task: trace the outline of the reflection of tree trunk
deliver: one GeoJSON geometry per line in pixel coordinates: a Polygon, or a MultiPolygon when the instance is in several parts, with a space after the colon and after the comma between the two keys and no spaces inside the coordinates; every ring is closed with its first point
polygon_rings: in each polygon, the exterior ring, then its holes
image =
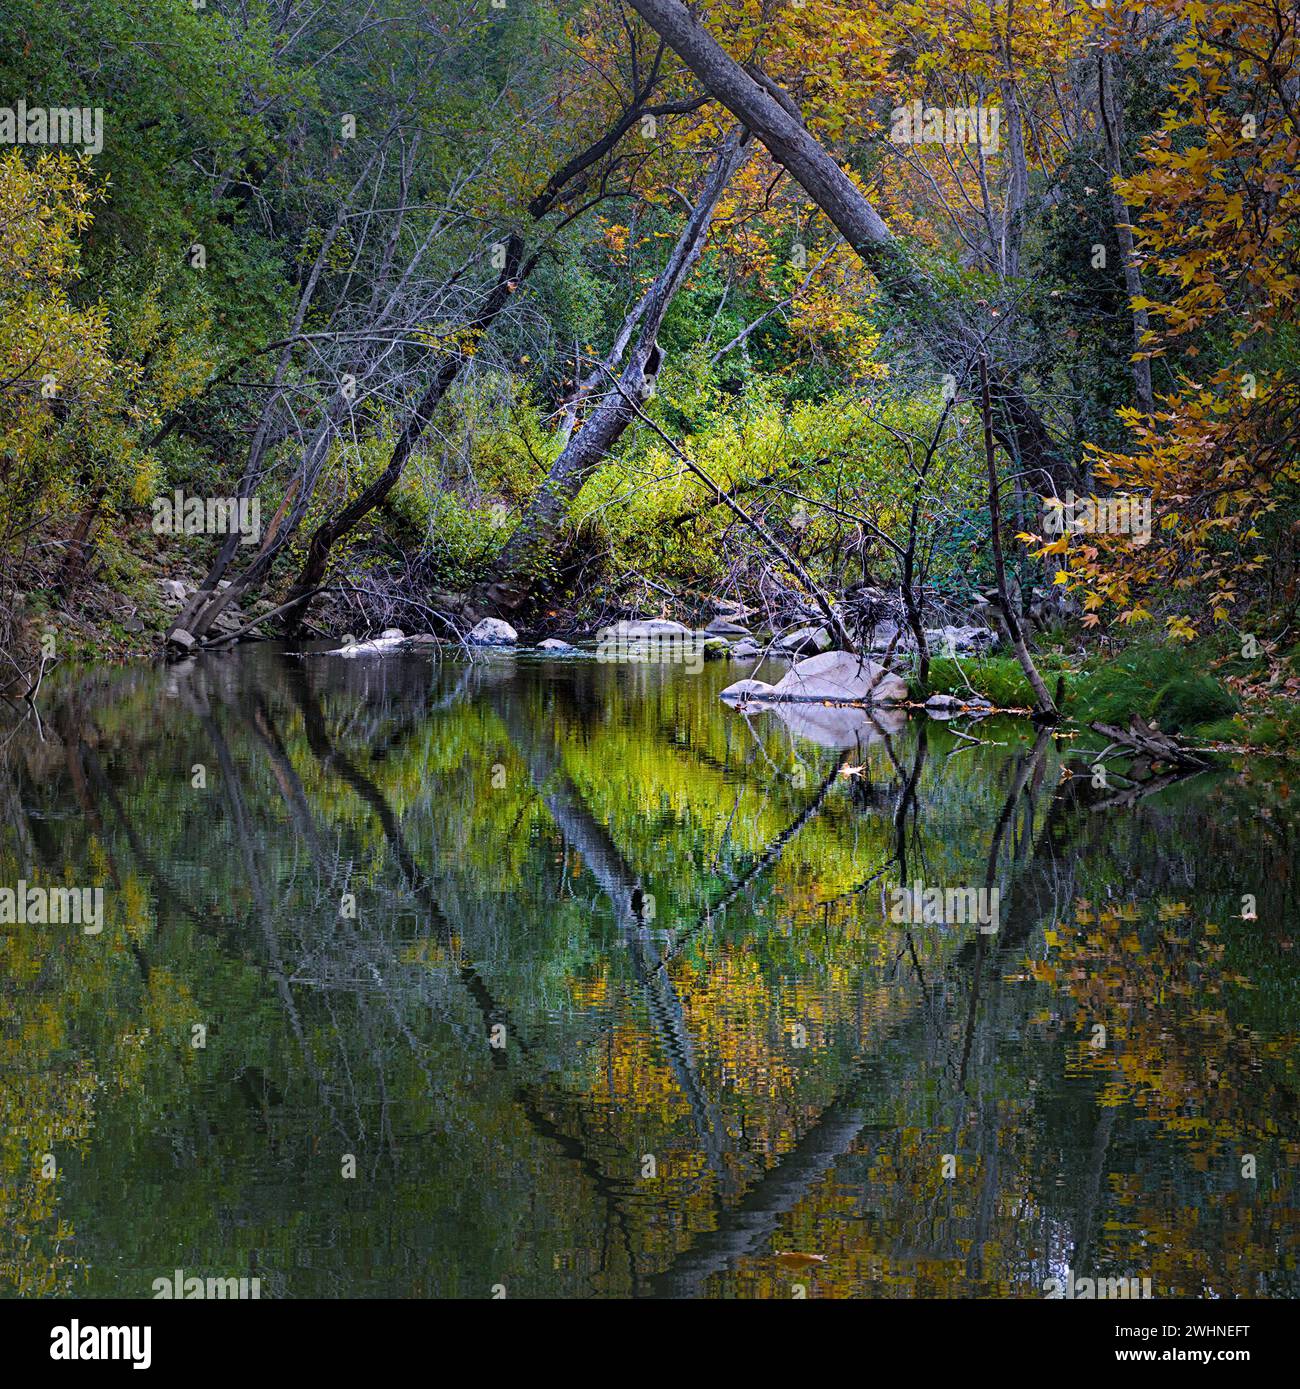
{"type": "Polygon", "coordinates": [[[790,1150],[756,1182],[737,1204],[719,1213],[715,1229],[702,1234],[653,1280],[654,1295],[671,1298],[698,1297],[708,1277],[721,1273],[740,1259],[760,1253],[785,1216],[789,1214],[851,1149],[871,1115],[858,1097],[874,1068],[851,1084],[847,1098],[828,1107],[790,1150]]]}
{"type": "Polygon", "coordinates": [[[744,873],[731,884],[700,916],[692,925],[676,933],[673,948],[668,957],[678,954],[692,936],[721,912],[757,878],[779,860],[785,848],[820,811],[839,777],[844,758],[840,757],[817,790],[813,798],[790,825],[772,840],[744,873]]]}
{"type": "Polygon", "coordinates": [[[907,827],[908,814],[917,808],[917,788],[926,757],[928,744],[928,722],[922,719],[917,730],[915,753],[912,767],[906,777],[894,816],[895,854],[899,867],[899,883],[908,886],[907,827]]]}
{"type": "MultiPolygon", "coordinates": [[[[398,822],[380,788],[356,768],[346,756],[334,749],[327,734],[319,702],[311,691],[301,666],[292,668],[290,687],[307,733],[309,745],[321,768],[337,771],[375,811],[406,882],[430,914],[439,942],[449,947],[453,934],[452,924],[433,895],[431,879],[419,869],[407,845],[398,822]]],[[[555,1144],[588,1175],[623,1234],[634,1281],[636,1272],[628,1220],[617,1185],[611,1182],[580,1140],[563,1132],[544,1112],[541,1098],[534,1088],[518,1085],[511,1094],[537,1136],[555,1144]]],[[[477,1009],[486,1036],[498,1022],[506,1027],[511,1046],[527,1059],[534,1055],[532,1047],[504,1004],[494,994],[480,973],[471,965],[462,961],[457,967],[457,977],[477,1009]]],[[[492,1048],[488,1049],[494,1070],[505,1071],[509,1065],[506,1048],[492,1048]]]]}
{"type": "MultiPolygon", "coordinates": [[[[1054,801],[1034,849],[1022,872],[1012,875],[1008,900],[999,899],[1000,923],[997,938],[999,951],[1024,942],[1041,918],[1041,905],[1032,886],[1036,868],[1041,868],[1044,874],[1055,869],[1060,845],[1057,833],[1063,823],[1054,801]]],[[[1003,839],[1026,788],[1039,778],[1050,741],[1050,731],[1042,727],[1038,732],[1033,748],[1019,760],[1011,785],[994,825],[986,865],[984,887],[990,890],[996,883],[1003,839]]],[[[957,959],[965,966],[976,953],[982,961],[987,937],[981,934],[965,945],[957,959]]]]}
{"type": "Polygon", "coordinates": [[[579,851],[613,907],[619,931],[629,951],[634,976],[644,992],[648,1011],[658,1033],[664,1053],[692,1110],[698,1141],[721,1180],[723,1173],[722,1157],[726,1141],[725,1125],[698,1072],[684,1008],[664,962],[653,944],[640,879],[623,858],[605,827],[594,819],[582,796],[550,748],[536,738],[507,699],[503,716],[513,742],[528,762],[531,778],[566,841],[579,851]]]}
{"type": "Polygon", "coordinates": [[[1081,1276],[1087,1265],[1088,1254],[1096,1219],[1105,1172],[1107,1154],[1117,1109],[1115,1106],[1103,1106],[1098,1120],[1085,1181],[1084,1194],[1075,1229],[1073,1249],[1067,1266],[1081,1276]]]}
{"type": "MultiPolygon", "coordinates": [[[[827,1107],[795,1146],[751,1188],[739,1204],[720,1213],[716,1229],[702,1236],[655,1280],[655,1288],[660,1296],[685,1297],[697,1295],[707,1277],[722,1272],[740,1258],[759,1253],[783,1217],[793,1211],[818,1181],[850,1150],[870,1116],[858,1098],[866,1086],[884,1073],[884,1064],[876,1057],[860,1059],[857,1074],[843,1090],[840,1098],[827,1107]]],[[[1042,729],[1033,753],[1023,762],[999,821],[1003,825],[1041,759],[1050,735],[1042,729]]],[[[904,808],[915,800],[915,790],[924,761],[924,748],[919,748],[899,805],[904,808]]],[[[896,855],[906,875],[905,811],[895,817],[896,855]]],[[[975,1015],[975,999],[971,1001],[964,1055],[969,1056],[971,1023],[975,1015]]],[[[977,937],[977,960],[982,960],[985,937],[977,937]]],[[[995,1201],[996,1188],[988,1188],[985,1201],[995,1201]]],[[[991,1221],[992,1205],[981,1208],[991,1221]]],[[[896,1038],[901,1045],[907,1040],[901,1033],[896,1038]]],[[[1000,842],[1000,833],[995,829],[995,842],[1000,842]]]]}
{"type": "Polygon", "coordinates": [[[219,725],[211,714],[202,714],[201,720],[217,753],[222,791],[239,844],[246,875],[256,903],[256,914],[267,947],[270,970],[306,1067],[318,1091],[325,1100],[336,1128],[346,1143],[353,1141],[335,1110],[302,1023],[283,959],[276,922],[257,861],[239,774],[219,725]]]}
{"type": "Polygon", "coordinates": [[[191,904],[187,896],[173,887],[144,846],[94,751],[85,742],[77,745],[77,755],[114,813],[136,860],[144,872],[158,887],[160,894],[168,903],[200,926],[206,928],[211,924],[208,918],[191,904]]]}
{"type": "Polygon", "coordinates": [[[34,866],[36,862],[36,847],[29,818],[22,804],[22,800],[16,779],[5,764],[0,772],[0,818],[11,826],[20,860],[34,866]]]}

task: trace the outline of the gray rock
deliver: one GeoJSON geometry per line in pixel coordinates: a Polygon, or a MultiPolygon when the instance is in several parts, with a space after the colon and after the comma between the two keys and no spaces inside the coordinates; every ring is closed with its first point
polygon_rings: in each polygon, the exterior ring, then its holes
{"type": "Polygon", "coordinates": [[[186,601],[188,597],[187,587],[182,581],[174,579],[164,579],[160,586],[165,597],[182,603],[186,601]]]}
{"type": "Polygon", "coordinates": [[[191,651],[197,644],[197,640],[187,629],[176,628],[169,634],[168,639],[170,644],[184,651],[191,651]]]}
{"type": "Polygon", "coordinates": [[[548,638],[538,644],[537,650],[556,653],[575,652],[578,648],[560,639],[554,638],[548,638]]]}
{"type": "Polygon", "coordinates": [[[423,647],[436,646],[440,644],[440,640],[436,635],[429,633],[421,633],[405,638],[405,645],[412,647],[423,647]]]}
{"type": "Polygon", "coordinates": [[[975,626],[948,626],[936,629],[926,629],[925,635],[932,656],[947,656],[950,651],[955,655],[976,655],[992,649],[998,645],[997,635],[987,627],[975,626]]]}
{"type": "Polygon", "coordinates": [[[730,657],[735,660],[755,660],[761,655],[761,649],[754,641],[747,639],[739,642],[730,648],[730,657]]]}
{"type": "Polygon", "coordinates": [[[868,659],[843,651],[829,651],[797,662],[775,687],[775,698],[790,700],[888,703],[901,703],[909,699],[906,682],[868,659]]]}
{"type": "Polygon", "coordinates": [[[704,629],[705,633],[711,636],[730,636],[747,637],[751,635],[747,628],[733,621],[720,617],[716,617],[704,629]]]}
{"type": "Polygon", "coordinates": [[[744,679],[734,683],[723,690],[720,697],[726,702],[741,703],[757,700],[771,702],[775,696],[775,688],[766,682],[754,679],[744,679]]]}
{"type": "Polygon", "coordinates": [[[323,654],[340,656],[346,659],[353,659],[361,657],[380,656],[392,653],[405,645],[406,639],[399,629],[388,629],[381,637],[361,642],[352,642],[334,650],[323,654]]]}
{"type": "Polygon", "coordinates": [[[389,628],[381,632],[379,640],[387,641],[402,640],[406,638],[403,630],[398,628],[389,628]]]}
{"type": "Polygon", "coordinates": [[[932,710],[948,710],[960,707],[961,701],[954,695],[943,693],[937,693],[931,695],[925,702],[925,708],[932,710]]]}
{"type": "Polygon", "coordinates": [[[678,622],[666,619],[645,619],[643,620],[620,621],[601,629],[597,636],[603,639],[644,640],[657,637],[672,636],[693,636],[692,629],[678,622]]]}
{"type": "Polygon", "coordinates": [[[828,651],[832,645],[832,639],[824,626],[808,626],[797,630],[778,639],[776,645],[779,650],[794,655],[812,655],[828,651]]]}
{"type": "Polygon", "coordinates": [[[473,645],[496,646],[514,645],[518,639],[517,631],[507,623],[498,618],[484,618],[468,633],[467,642],[473,645]]]}
{"type": "Polygon", "coordinates": [[[904,629],[891,622],[886,621],[878,624],[872,629],[869,645],[870,650],[876,652],[886,652],[892,646],[896,648],[905,648],[911,643],[910,634],[904,629]]]}

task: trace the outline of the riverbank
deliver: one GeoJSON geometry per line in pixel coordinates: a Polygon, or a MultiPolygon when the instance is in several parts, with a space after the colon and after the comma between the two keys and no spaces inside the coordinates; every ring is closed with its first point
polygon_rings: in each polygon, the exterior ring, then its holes
{"type": "MultiPolygon", "coordinates": [[[[1058,626],[1033,648],[1034,661],[1058,704],[1063,726],[1086,730],[1095,722],[1122,726],[1138,717],[1189,745],[1207,748],[1251,748],[1287,754],[1300,740],[1300,653],[1270,653],[1230,634],[1177,643],[1093,637],[1058,626]]],[[[56,662],[158,660],[166,653],[164,633],[202,579],[203,565],[152,535],[134,547],[126,570],[97,575],[80,589],[74,609],[47,588],[17,595],[14,610],[19,640],[10,657],[25,669],[39,667],[43,653],[56,662]]],[[[791,661],[829,649],[830,637],[818,623],[786,612],[764,613],[742,600],[665,595],[660,609],[695,617],[696,627],[654,614],[552,610],[539,628],[515,635],[524,646],[593,647],[604,633],[698,634],[708,644],[701,656],[733,660],[742,674],[761,654],[791,661]]],[[[906,682],[911,703],[938,706],[948,699],[1028,714],[1035,701],[1024,672],[990,629],[977,625],[977,611],[927,633],[931,648],[959,653],[933,655],[925,682],[919,678],[916,659],[887,624],[860,636],[874,658],[906,682]]],[[[341,594],[321,607],[313,636],[342,644],[380,635],[375,620],[356,595],[341,594]]],[[[274,638],[274,600],[266,597],[244,610],[232,608],[212,635],[225,640],[274,638]]],[[[420,642],[454,646],[474,629],[448,620],[440,631],[421,635],[420,642]]],[[[12,677],[5,691],[11,698],[23,695],[23,676],[12,677]]],[[[404,613],[433,610],[407,600],[404,613]]]]}

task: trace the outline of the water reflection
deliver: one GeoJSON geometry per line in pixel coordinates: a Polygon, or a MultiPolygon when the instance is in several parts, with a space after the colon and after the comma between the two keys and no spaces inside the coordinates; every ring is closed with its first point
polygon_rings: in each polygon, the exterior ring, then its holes
{"type": "Polygon", "coordinates": [[[1284,775],[1249,767],[1098,788],[1069,743],[1014,723],[946,724],[808,705],[743,717],[716,699],[732,672],[490,657],[467,666],[420,656],[349,662],[259,650],[162,669],[69,674],[51,695],[43,737],[23,726],[0,752],[0,881],[105,886],[106,930],[91,938],[64,927],[4,926],[0,1283],[6,1291],[146,1296],[160,1275],[259,1276],[267,1296],[627,1296],[1040,1296],[1051,1277],[1150,1277],[1155,1295],[1296,1295],[1296,969],[1290,934],[1295,819],[1284,775]],[[893,889],[917,882],[998,892],[999,930],[892,919],[893,889]]]}

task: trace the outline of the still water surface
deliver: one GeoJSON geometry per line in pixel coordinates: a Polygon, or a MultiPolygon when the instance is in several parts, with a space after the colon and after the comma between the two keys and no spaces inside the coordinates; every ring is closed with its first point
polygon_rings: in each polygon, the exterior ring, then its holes
{"type": "Polygon", "coordinates": [[[1298,1296],[1295,804],[1283,768],[1240,763],[1144,794],[1095,786],[1074,746],[1011,720],[959,725],[816,708],[744,719],[716,698],[737,672],[492,657],[471,665],[417,655],[356,662],[258,649],[178,667],[70,672],[47,698],[43,741],[26,725],[0,752],[0,880],[105,886],[105,929],[0,925],[0,1291],[149,1297],[159,1277],[258,1277],[262,1297],[755,1297],[1042,1296],[1050,1278],[1149,1278],[1152,1296],[1298,1296]],[[896,919],[898,884],[979,889],[997,927],[896,919]]]}

